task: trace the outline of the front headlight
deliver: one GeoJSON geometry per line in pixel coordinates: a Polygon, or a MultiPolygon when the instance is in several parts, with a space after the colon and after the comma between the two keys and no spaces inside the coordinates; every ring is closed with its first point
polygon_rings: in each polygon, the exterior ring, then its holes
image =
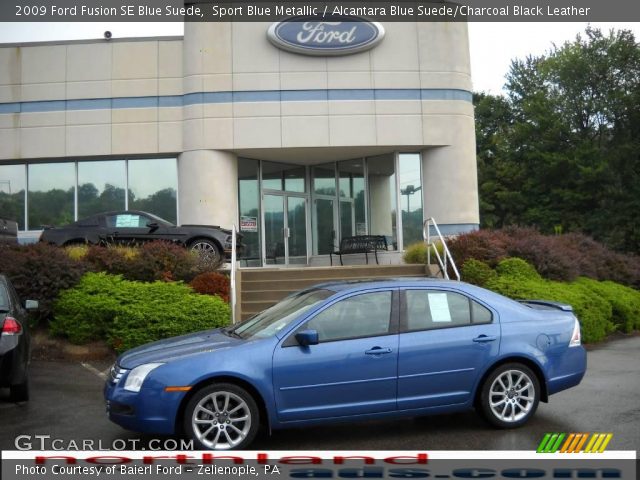
{"type": "Polygon", "coordinates": [[[134,368],[127,377],[125,382],[124,389],[130,391],[135,392],[139,392],[143,383],[145,379],[151,371],[160,366],[164,363],[150,363],[148,364],[144,364],[134,368]]]}

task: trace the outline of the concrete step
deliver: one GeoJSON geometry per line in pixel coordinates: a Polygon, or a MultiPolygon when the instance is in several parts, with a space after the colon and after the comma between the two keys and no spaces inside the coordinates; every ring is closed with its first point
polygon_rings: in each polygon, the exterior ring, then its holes
{"type": "Polygon", "coordinates": [[[241,269],[240,274],[241,285],[240,290],[240,319],[243,320],[273,305],[293,292],[319,284],[328,282],[343,281],[372,280],[388,278],[404,278],[432,276],[440,276],[437,266],[413,265],[359,265],[348,266],[289,268],[277,268],[241,269]]]}
{"type": "Polygon", "coordinates": [[[403,275],[425,275],[425,265],[373,265],[365,266],[357,265],[359,266],[327,267],[285,268],[241,269],[241,275],[243,280],[280,280],[284,278],[291,280],[298,279],[320,279],[333,280],[353,278],[364,278],[391,277],[403,275]]]}

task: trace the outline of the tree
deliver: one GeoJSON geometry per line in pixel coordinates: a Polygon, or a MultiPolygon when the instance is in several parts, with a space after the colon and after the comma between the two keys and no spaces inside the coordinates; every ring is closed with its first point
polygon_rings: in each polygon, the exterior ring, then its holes
{"type": "Polygon", "coordinates": [[[619,249],[639,252],[640,248],[640,61],[640,48],[631,31],[612,31],[605,35],[599,29],[587,28],[585,34],[541,56],[513,61],[507,77],[506,98],[480,94],[474,97],[476,111],[481,218],[484,226],[498,227],[513,223],[538,226],[542,231],[553,232],[558,225],[565,231],[582,231],[619,249]]]}

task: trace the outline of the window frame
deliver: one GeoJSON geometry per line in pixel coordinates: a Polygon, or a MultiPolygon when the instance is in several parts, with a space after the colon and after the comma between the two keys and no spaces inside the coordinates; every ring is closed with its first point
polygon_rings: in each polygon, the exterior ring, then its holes
{"type": "Polygon", "coordinates": [[[343,296],[330,303],[320,310],[313,312],[311,316],[307,317],[292,330],[285,335],[285,339],[280,346],[284,348],[296,346],[301,347],[295,337],[300,331],[307,330],[308,323],[328,309],[340,302],[357,296],[375,293],[391,292],[391,307],[389,323],[389,331],[381,335],[365,335],[338,339],[319,341],[318,344],[324,344],[348,341],[367,338],[375,338],[399,334],[400,318],[400,290],[397,288],[382,288],[378,289],[354,292],[349,295],[343,296]]]}
{"type": "Polygon", "coordinates": [[[461,291],[444,288],[430,288],[408,287],[400,290],[400,333],[411,333],[432,331],[446,329],[462,328],[480,325],[489,325],[495,323],[496,315],[493,309],[477,299],[461,291]],[[408,304],[407,291],[419,291],[429,293],[445,293],[456,294],[466,298],[469,304],[469,316],[470,322],[467,324],[443,324],[443,326],[434,328],[412,329],[408,329],[408,304]],[[473,304],[474,302],[488,310],[491,316],[490,322],[474,322],[473,304]]]}

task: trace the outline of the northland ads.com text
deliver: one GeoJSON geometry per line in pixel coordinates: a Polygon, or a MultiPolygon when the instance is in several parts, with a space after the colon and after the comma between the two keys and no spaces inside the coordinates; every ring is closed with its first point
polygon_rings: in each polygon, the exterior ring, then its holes
{"type": "Polygon", "coordinates": [[[129,17],[171,17],[214,18],[218,20],[233,17],[305,16],[315,16],[320,17],[348,15],[381,18],[403,17],[407,18],[434,17],[445,17],[449,18],[466,17],[583,17],[589,16],[591,8],[576,6],[555,7],[550,5],[537,6],[511,5],[499,7],[476,7],[469,5],[411,5],[360,6],[355,7],[336,5],[314,6],[310,5],[292,6],[277,5],[273,6],[257,5],[225,6],[215,4],[208,6],[198,6],[178,7],[169,5],[162,7],[155,7],[144,5],[122,5],[118,7],[110,7],[87,5],[80,5],[69,7],[61,7],[54,5],[17,6],[16,17],[22,17],[50,15],[56,17],[90,17],[94,16],[129,17]]]}

